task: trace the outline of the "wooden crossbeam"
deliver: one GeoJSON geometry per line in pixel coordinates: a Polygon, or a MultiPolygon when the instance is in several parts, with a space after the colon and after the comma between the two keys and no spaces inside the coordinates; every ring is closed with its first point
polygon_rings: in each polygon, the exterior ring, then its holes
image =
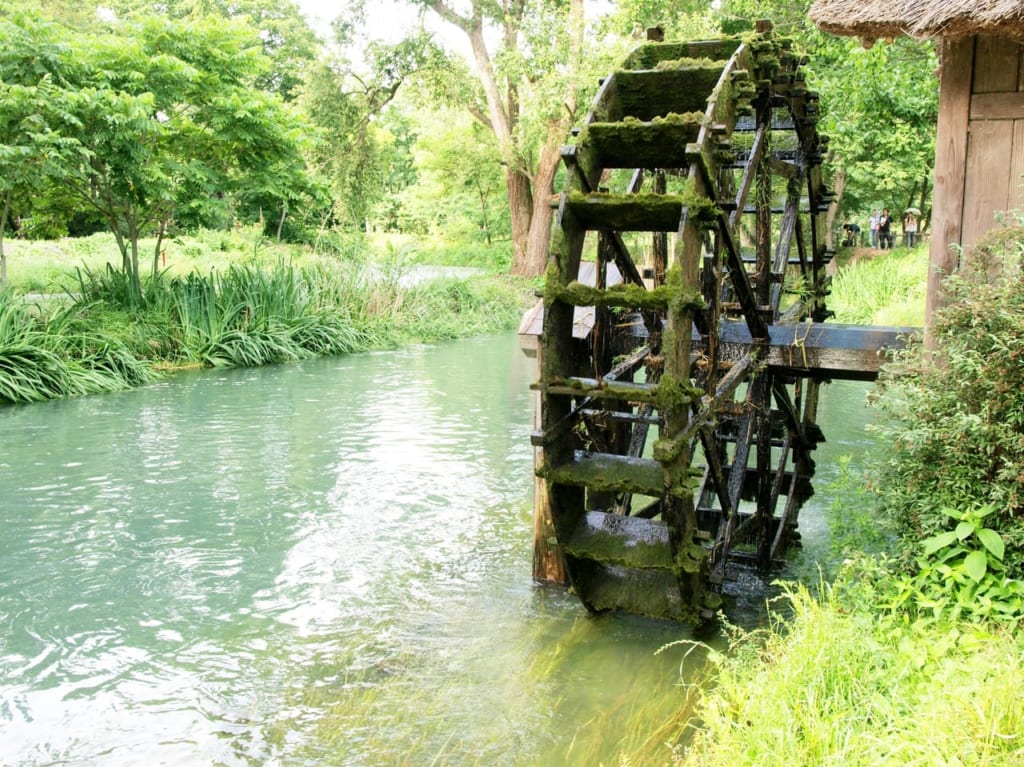
{"type": "MultiPolygon", "coordinates": [[[[770,341],[763,360],[771,372],[824,379],[851,380],[874,380],[883,364],[887,361],[886,350],[903,349],[907,337],[921,332],[921,328],[907,327],[864,326],[828,322],[822,323],[811,322],[791,325],[772,325],[768,327],[770,341]]],[[[719,347],[721,360],[740,359],[748,350],[753,339],[745,322],[731,321],[721,323],[719,347]]]]}

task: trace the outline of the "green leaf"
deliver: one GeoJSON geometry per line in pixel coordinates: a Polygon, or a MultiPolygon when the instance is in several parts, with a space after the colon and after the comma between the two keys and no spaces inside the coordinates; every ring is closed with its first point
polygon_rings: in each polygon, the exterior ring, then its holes
{"type": "Polygon", "coordinates": [[[1005,545],[1000,535],[994,530],[987,528],[978,529],[978,538],[984,546],[993,556],[1002,562],[1005,552],[1005,545]]]}
{"type": "Polygon", "coordinates": [[[964,570],[976,583],[981,581],[984,577],[987,570],[987,557],[983,551],[972,551],[965,559],[963,565],[964,570]]]}
{"type": "Polygon", "coordinates": [[[974,516],[980,519],[985,517],[991,514],[996,511],[996,507],[991,504],[986,504],[973,512],[974,516]]]}
{"type": "Polygon", "coordinates": [[[962,521],[957,526],[956,531],[956,535],[959,540],[962,541],[969,537],[975,529],[975,525],[970,522],[962,521]]]}
{"type": "Polygon", "coordinates": [[[924,553],[928,556],[958,540],[957,532],[949,531],[924,540],[922,543],[924,548],[924,553]]]}

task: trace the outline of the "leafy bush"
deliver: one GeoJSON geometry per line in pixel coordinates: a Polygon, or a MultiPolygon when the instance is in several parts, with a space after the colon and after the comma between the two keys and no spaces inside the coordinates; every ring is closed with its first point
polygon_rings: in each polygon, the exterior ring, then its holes
{"type": "Polygon", "coordinates": [[[992,507],[984,523],[1004,540],[1006,576],[1015,579],[1024,579],[1024,278],[1021,267],[1024,260],[1024,228],[1018,223],[995,233],[973,251],[966,266],[945,281],[949,303],[936,317],[934,328],[935,354],[930,355],[917,345],[887,367],[876,397],[887,420],[879,426],[890,446],[877,481],[883,508],[892,516],[909,555],[916,555],[916,543],[957,527],[947,511],[992,507]]]}

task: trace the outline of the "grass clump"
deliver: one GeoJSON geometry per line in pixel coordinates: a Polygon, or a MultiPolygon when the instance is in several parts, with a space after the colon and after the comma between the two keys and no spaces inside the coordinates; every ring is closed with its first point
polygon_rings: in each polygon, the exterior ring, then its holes
{"type": "Polygon", "coordinates": [[[107,262],[93,269],[87,263],[75,269],[73,283],[65,286],[64,301],[35,304],[33,309],[12,294],[6,294],[0,341],[0,402],[35,401],[129,387],[153,378],[152,369],[196,365],[213,367],[265,365],[324,355],[337,355],[416,342],[430,342],[503,331],[514,327],[530,299],[530,285],[521,280],[479,274],[463,279],[410,279],[410,271],[400,263],[341,263],[335,257],[307,258],[299,266],[282,260],[263,266],[251,261],[229,262],[225,268],[174,276],[168,269],[145,281],[142,297],[134,290],[124,272],[107,262]]]}
{"type": "Polygon", "coordinates": [[[93,330],[84,312],[77,306],[61,308],[48,317],[33,312],[9,293],[0,293],[0,403],[23,403],[130,388],[151,380],[153,376],[148,366],[142,362],[120,341],[93,330]]]}

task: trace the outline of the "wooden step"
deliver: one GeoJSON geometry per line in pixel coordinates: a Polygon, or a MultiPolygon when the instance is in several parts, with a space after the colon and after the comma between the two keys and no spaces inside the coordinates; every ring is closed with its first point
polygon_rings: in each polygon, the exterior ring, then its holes
{"type": "Polygon", "coordinates": [[[604,168],[648,168],[679,169],[688,167],[689,163],[686,153],[686,145],[697,140],[703,117],[702,111],[683,114],[674,114],[649,121],[630,119],[613,123],[597,122],[589,124],[583,129],[577,142],[578,152],[588,152],[588,165],[604,168]]]}
{"type": "Polygon", "coordinates": [[[653,618],[696,622],[699,618],[693,605],[684,605],[677,580],[670,572],[650,569],[636,569],[586,560],[575,560],[568,556],[569,569],[572,575],[574,589],[589,610],[597,612],[620,610],[653,618]]]}
{"type": "Polygon", "coordinates": [[[635,569],[672,569],[667,527],[660,521],[595,511],[585,514],[564,547],[566,553],[578,559],[588,559],[608,565],[618,565],[635,569]]]}
{"type": "Polygon", "coordinates": [[[653,69],[662,62],[675,61],[682,59],[701,59],[728,60],[741,43],[738,39],[720,39],[706,41],[647,43],[639,46],[627,57],[623,64],[624,69],[644,70],[653,69]]]}
{"type": "Polygon", "coordinates": [[[710,61],[706,63],[696,63],[671,69],[657,69],[634,71],[618,71],[614,75],[618,112],[614,119],[621,120],[627,117],[634,117],[645,122],[673,113],[704,112],[707,108],[707,101],[722,75],[725,61],[710,61]]]}
{"type": "Polygon", "coordinates": [[[583,228],[592,231],[620,231],[675,232],[679,229],[684,202],[682,196],[650,194],[626,195],[602,193],[581,194],[575,193],[568,196],[566,206],[583,228]]]}
{"type": "Polygon", "coordinates": [[[661,464],[653,460],[603,453],[576,451],[572,461],[561,466],[544,468],[542,473],[549,483],[583,487],[599,491],[625,492],[660,497],[665,487],[665,475],[661,464]]]}

